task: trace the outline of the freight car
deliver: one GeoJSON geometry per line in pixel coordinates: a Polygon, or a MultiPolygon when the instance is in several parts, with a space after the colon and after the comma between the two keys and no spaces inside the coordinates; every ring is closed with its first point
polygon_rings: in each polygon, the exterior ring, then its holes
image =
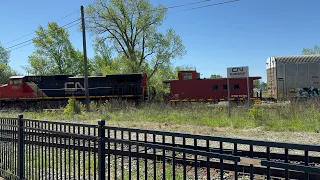
{"type": "MultiPolygon", "coordinates": [[[[227,78],[203,79],[200,78],[200,74],[196,71],[178,71],[178,80],[170,80],[162,81],[166,84],[169,84],[170,88],[170,92],[167,97],[169,101],[174,102],[198,102],[200,101],[211,102],[228,101],[228,95],[227,78]]],[[[229,79],[230,87],[230,100],[238,102],[241,101],[246,101],[247,97],[247,78],[233,78],[229,79]]],[[[260,97],[256,97],[253,91],[253,81],[256,80],[261,79],[261,77],[249,77],[250,98],[252,101],[257,100],[261,100],[261,95],[260,97]]]]}
{"type": "Polygon", "coordinates": [[[320,86],[319,82],[320,68],[320,55],[299,55],[295,56],[276,56],[267,58],[266,67],[267,74],[268,96],[274,100],[295,100],[301,98],[319,97],[319,90],[320,86]]]}
{"type": "MultiPolygon", "coordinates": [[[[29,107],[33,105],[41,105],[42,108],[56,107],[61,105],[65,105],[69,98],[73,97],[80,101],[84,101],[85,99],[84,77],[68,75],[53,75],[49,76],[16,76],[10,77],[7,84],[0,87],[0,103],[1,107],[8,107],[12,105],[25,107],[23,106],[29,107]]],[[[90,100],[102,100],[104,101],[111,98],[115,98],[126,99],[136,101],[142,101],[148,98],[147,87],[147,75],[144,73],[133,73],[129,74],[115,74],[103,76],[88,76],[89,88],[89,94],[90,100]]]]}

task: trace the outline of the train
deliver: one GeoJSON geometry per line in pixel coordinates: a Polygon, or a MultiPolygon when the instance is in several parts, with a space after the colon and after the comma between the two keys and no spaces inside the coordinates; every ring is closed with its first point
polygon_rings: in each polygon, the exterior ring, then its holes
{"type": "MultiPolygon", "coordinates": [[[[19,107],[26,108],[30,107],[41,108],[57,108],[65,105],[70,97],[72,97],[82,102],[85,102],[84,76],[60,75],[48,75],[46,76],[14,76],[10,77],[7,84],[0,87],[0,107],[19,107]]],[[[157,93],[154,88],[148,86],[146,73],[128,73],[126,74],[112,74],[104,76],[89,76],[88,81],[89,97],[91,101],[103,101],[113,99],[129,100],[135,102],[143,102],[153,100],[157,93]]],[[[170,84],[170,91],[165,100],[169,102],[186,101],[202,101],[217,102],[227,100],[226,78],[212,79],[200,79],[198,71],[178,71],[178,80],[167,80],[162,83],[170,84]]],[[[230,82],[231,101],[245,100],[247,97],[247,87],[245,79],[232,79],[230,82]]],[[[252,90],[253,88],[253,81],[262,77],[250,77],[250,99],[254,99],[252,90]]]]}
{"type": "MultiPolygon", "coordinates": [[[[72,97],[82,102],[86,101],[85,100],[84,76],[62,75],[49,75],[47,76],[14,76],[10,77],[7,84],[0,87],[0,107],[18,107],[25,108],[29,107],[46,108],[56,108],[65,105],[70,97],[72,97]]],[[[89,76],[88,79],[89,99],[95,101],[104,101],[110,99],[123,99],[135,101],[143,101],[148,98],[147,83],[147,77],[146,73],[131,73],[127,74],[114,74],[103,76],[89,76]]]]}
{"type": "MultiPolygon", "coordinates": [[[[299,55],[295,56],[274,56],[267,59],[266,65],[268,93],[267,97],[262,97],[263,92],[256,92],[254,89],[254,81],[262,78],[259,76],[251,76],[247,78],[233,78],[229,79],[230,93],[230,101],[237,102],[241,102],[249,100],[255,103],[260,103],[267,98],[274,101],[285,100],[292,98],[301,98],[320,97],[320,86],[319,82],[320,64],[320,55],[299,55]],[[249,98],[248,95],[248,86],[249,88],[249,98]]],[[[73,97],[80,101],[85,102],[84,76],[64,75],[27,76],[13,76],[9,78],[7,84],[0,86],[0,108],[13,106],[49,108],[64,106],[70,97],[73,97]]],[[[140,73],[130,73],[89,76],[88,81],[89,97],[91,101],[105,101],[111,99],[123,99],[138,102],[152,101],[157,94],[154,88],[148,85],[147,75],[144,71],[140,73]]],[[[209,102],[216,103],[228,100],[228,91],[227,78],[201,78],[200,73],[195,70],[179,71],[177,79],[163,80],[164,85],[169,86],[169,92],[164,97],[165,102],[209,102]]]]}
{"type": "Polygon", "coordinates": [[[278,100],[293,100],[311,98],[318,98],[320,94],[320,86],[319,82],[320,70],[320,55],[296,55],[292,56],[274,56],[267,58],[266,65],[267,79],[268,95],[271,99],[278,100]]]}
{"type": "MultiPolygon", "coordinates": [[[[194,70],[195,71],[178,71],[178,79],[174,80],[168,80],[162,81],[169,85],[170,92],[167,97],[167,100],[171,102],[209,102],[216,103],[228,100],[228,87],[227,78],[200,78],[200,73],[194,70]]],[[[254,80],[258,80],[262,78],[258,76],[254,77],[249,77],[249,86],[247,84],[247,78],[229,78],[230,94],[230,101],[237,102],[242,102],[247,101],[248,97],[248,87],[249,87],[249,100],[254,102],[260,102],[262,97],[260,92],[259,94],[254,93],[254,80]]]]}

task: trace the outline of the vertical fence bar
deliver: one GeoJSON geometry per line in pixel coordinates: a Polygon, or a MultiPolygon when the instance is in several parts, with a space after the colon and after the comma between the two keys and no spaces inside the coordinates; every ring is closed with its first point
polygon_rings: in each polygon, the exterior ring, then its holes
{"type": "MultiPolygon", "coordinates": [[[[165,149],[163,149],[162,161],[163,169],[162,167],[163,171],[163,178],[161,179],[165,180],[166,178],[166,158],[165,149]]],[[[165,139],[165,135],[162,135],[162,143],[164,146],[166,142],[165,139]]]]}
{"type": "MultiPolygon", "coordinates": [[[[114,175],[115,173],[114,179],[116,180],[117,178],[118,173],[117,170],[117,152],[116,154],[117,150],[117,144],[118,143],[114,142],[114,153],[115,151],[114,156],[114,175]]],[[[117,139],[117,130],[114,130],[114,139],[117,139]]]]}
{"type": "MultiPolygon", "coordinates": [[[[267,160],[270,161],[270,148],[271,147],[267,146],[267,160]]],[[[268,164],[267,169],[267,180],[270,180],[270,167],[268,164]]]]}
{"type": "MultiPolygon", "coordinates": [[[[136,149],[137,154],[136,161],[136,166],[137,170],[136,168],[137,175],[136,176],[138,180],[140,179],[140,171],[139,173],[140,170],[139,165],[140,167],[139,160],[140,162],[139,155],[140,157],[139,150],[139,144],[137,144],[136,149]]],[[[137,130],[136,135],[136,141],[139,142],[139,134],[137,130]]]]}
{"type": "MultiPolygon", "coordinates": [[[[235,167],[233,168],[235,168],[234,173],[235,180],[238,180],[238,162],[237,161],[233,162],[235,163],[235,167]]],[[[237,143],[234,143],[234,156],[237,156],[238,155],[237,150],[238,152],[237,147],[237,143]]]]}
{"type": "MultiPolygon", "coordinates": [[[[80,136],[78,139],[77,137],[78,143],[78,148],[76,149],[78,149],[77,153],[78,151],[77,155],[78,165],[77,163],[78,167],[78,176],[80,179],[81,175],[81,163],[80,165],[81,161],[81,151],[80,146],[81,140],[80,136]]],[[[81,134],[80,130],[80,126],[78,124],[77,129],[77,133],[80,134],[81,134]]]]}
{"type": "Polygon", "coordinates": [[[25,179],[24,178],[24,129],[23,116],[21,113],[18,117],[18,127],[19,125],[18,132],[18,175],[20,179],[21,180],[25,179]]]}
{"type": "Polygon", "coordinates": [[[105,130],[104,125],[105,127],[105,122],[104,120],[100,120],[98,123],[98,138],[99,136],[98,143],[98,172],[99,180],[104,180],[106,179],[105,174],[105,170],[106,166],[105,161],[105,130]]]}
{"type": "MultiPolygon", "coordinates": [[[[120,164],[121,168],[121,176],[122,180],[124,180],[124,154],[123,156],[124,149],[124,145],[125,144],[121,143],[121,166],[120,164]]],[[[122,141],[124,138],[124,133],[122,129],[121,131],[121,137],[120,137],[122,141]]]]}
{"type": "MultiPolygon", "coordinates": [[[[149,179],[148,178],[148,162],[147,155],[148,151],[147,153],[147,147],[146,146],[144,147],[145,157],[144,162],[145,166],[144,164],[145,168],[145,172],[144,170],[145,176],[145,180],[149,179]]],[[[147,143],[147,133],[144,133],[144,142],[147,143]]]]}
{"type": "MultiPolygon", "coordinates": [[[[156,177],[157,171],[156,167],[157,169],[156,162],[157,164],[156,153],[156,148],[153,148],[153,168],[154,180],[158,179],[156,178],[157,176],[156,177]]],[[[155,145],[156,141],[156,134],[153,134],[153,142],[155,145]]]]}
{"type": "MultiPolygon", "coordinates": [[[[176,152],[174,151],[172,151],[172,166],[173,180],[177,179],[176,178],[176,152]]],[[[172,136],[172,144],[174,148],[175,146],[175,136],[172,136]]]]}
{"type": "MultiPolygon", "coordinates": [[[[108,144],[107,142],[108,146],[108,152],[107,150],[108,158],[108,178],[106,179],[110,180],[111,178],[111,154],[110,149],[111,151],[110,145],[110,141],[108,140],[108,144]]],[[[110,129],[107,129],[107,135],[108,139],[110,138],[110,129]]]]}
{"type": "MultiPolygon", "coordinates": [[[[131,155],[131,144],[127,145],[129,146],[128,155],[129,155],[128,160],[129,160],[129,164],[128,167],[129,165],[128,169],[129,177],[128,179],[132,179],[132,172],[131,174],[132,168],[131,169],[132,165],[131,158],[132,160],[131,155]]],[[[130,142],[131,140],[131,131],[128,132],[128,138],[130,142]]]]}
{"type": "MultiPolygon", "coordinates": [[[[94,180],[96,180],[97,175],[96,170],[96,166],[97,168],[96,163],[96,156],[97,158],[96,154],[97,155],[95,150],[94,151],[94,159],[93,157],[94,165],[94,180]]],[[[93,131],[94,136],[96,136],[96,129],[98,128],[94,128],[93,131]]],[[[94,144],[94,148],[96,148],[97,144],[97,142],[95,139],[94,144]]]]}
{"type": "MultiPolygon", "coordinates": [[[[309,166],[309,154],[308,150],[305,150],[305,166],[309,166]]],[[[309,173],[305,173],[305,177],[306,175],[305,179],[308,180],[309,180],[309,173]]]]}
{"type": "MultiPolygon", "coordinates": [[[[224,171],[223,160],[224,159],[220,158],[220,179],[223,180],[224,178],[224,171]]],[[[220,149],[219,147],[220,150],[220,152],[219,150],[220,154],[223,154],[223,141],[222,142],[220,139],[219,144],[220,149]]]]}
{"type": "MultiPolygon", "coordinates": [[[[288,163],[289,161],[289,153],[287,148],[285,148],[285,163],[288,163]]],[[[289,180],[289,171],[286,167],[285,172],[285,179],[288,180],[289,180]]]]}
{"type": "MultiPolygon", "coordinates": [[[[194,166],[195,176],[195,180],[198,180],[198,170],[197,165],[198,167],[198,163],[197,160],[198,162],[197,154],[194,154],[194,166]]],[[[196,137],[195,139],[194,137],[194,149],[197,150],[198,150],[197,143],[198,145],[197,141],[196,137]]]]}
{"type": "MultiPolygon", "coordinates": [[[[254,178],[254,168],[252,164],[250,164],[250,180],[253,180],[254,178]]],[[[250,157],[253,158],[253,145],[250,145],[250,157]]]]}
{"type": "MultiPolygon", "coordinates": [[[[207,179],[211,179],[210,176],[210,163],[211,165],[210,161],[210,157],[207,157],[207,179]]],[[[211,141],[207,140],[206,141],[207,152],[210,152],[210,142],[211,141]]]]}
{"type": "MultiPolygon", "coordinates": [[[[183,152],[183,180],[186,180],[187,178],[186,162],[186,154],[187,153],[183,152]]],[[[186,145],[186,139],[187,138],[183,137],[183,147],[187,146],[186,145]]]]}

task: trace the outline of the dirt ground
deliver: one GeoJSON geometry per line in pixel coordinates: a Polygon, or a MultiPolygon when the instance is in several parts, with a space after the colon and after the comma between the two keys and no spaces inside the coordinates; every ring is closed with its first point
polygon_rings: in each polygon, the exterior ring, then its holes
{"type": "Polygon", "coordinates": [[[244,129],[220,128],[210,127],[191,125],[180,125],[167,123],[141,122],[135,122],[125,121],[123,122],[106,122],[107,125],[137,128],[155,130],[171,131],[185,133],[216,136],[230,137],[234,138],[251,139],[261,140],[282,142],[295,143],[307,144],[320,145],[320,133],[298,132],[280,132],[266,131],[262,129],[257,128],[253,129],[244,129]]]}

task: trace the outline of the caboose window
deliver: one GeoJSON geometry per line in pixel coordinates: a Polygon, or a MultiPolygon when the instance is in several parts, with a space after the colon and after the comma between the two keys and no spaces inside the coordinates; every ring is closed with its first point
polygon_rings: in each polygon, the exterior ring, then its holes
{"type": "Polygon", "coordinates": [[[227,90],[228,88],[228,86],[227,85],[223,85],[223,90],[227,90]]]}
{"type": "Polygon", "coordinates": [[[213,85],[212,88],[212,90],[215,90],[213,91],[218,90],[218,85],[213,85]]]}
{"type": "Polygon", "coordinates": [[[184,73],[183,76],[184,81],[185,80],[189,80],[192,79],[192,74],[190,73],[184,73]]]}
{"type": "Polygon", "coordinates": [[[233,87],[233,89],[240,89],[240,88],[239,84],[234,84],[233,87]]]}

